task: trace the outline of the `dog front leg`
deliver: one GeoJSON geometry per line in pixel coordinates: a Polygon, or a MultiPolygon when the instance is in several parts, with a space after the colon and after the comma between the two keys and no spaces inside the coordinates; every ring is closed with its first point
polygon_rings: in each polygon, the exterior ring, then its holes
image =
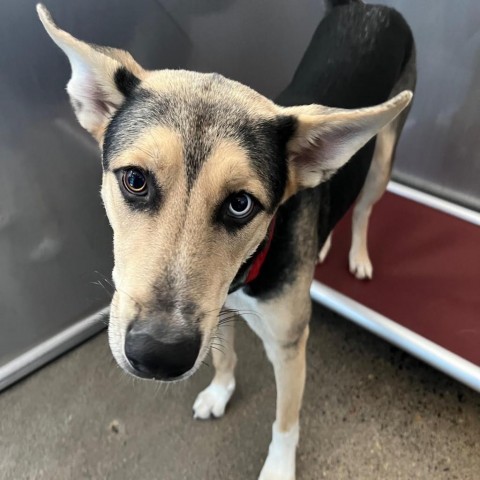
{"type": "Polygon", "coordinates": [[[290,343],[285,344],[270,338],[264,339],[264,344],[269,358],[274,368],[277,392],[276,418],[272,428],[272,438],[269,448],[268,456],[260,475],[259,480],[295,480],[296,450],[299,438],[299,416],[305,383],[306,369],[306,346],[309,330],[307,325],[302,333],[290,343]]]}
{"type": "Polygon", "coordinates": [[[194,414],[194,418],[204,420],[212,417],[217,418],[223,416],[226,407],[235,389],[235,383],[234,370],[236,365],[237,359],[234,349],[234,321],[228,320],[225,321],[219,325],[216,337],[212,343],[212,357],[215,370],[214,378],[208,387],[200,393],[197,397],[193,407],[194,414]]]}
{"type": "Polygon", "coordinates": [[[299,416],[305,383],[306,369],[306,347],[309,331],[308,324],[311,313],[311,301],[308,294],[308,282],[303,285],[298,285],[276,298],[264,302],[241,292],[232,295],[231,304],[236,308],[256,313],[244,315],[244,318],[251,328],[262,340],[268,357],[274,368],[277,392],[276,418],[272,428],[272,437],[267,458],[258,480],[295,480],[296,449],[299,437],[299,416]]]}

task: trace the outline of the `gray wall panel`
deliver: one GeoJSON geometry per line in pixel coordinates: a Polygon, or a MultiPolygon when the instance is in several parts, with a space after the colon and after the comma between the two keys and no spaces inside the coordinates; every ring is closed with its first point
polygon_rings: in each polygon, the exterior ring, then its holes
{"type": "Polygon", "coordinates": [[[160,0],[165,7],[185,33],[195,47],[188,61],[188,68],[200,71],[216,71],[250,86],[267,96],[274,97],[287,85],[324,11],[322,0],[265,0],[261,1],[247,0],[226,0],[192,1],[160,0]]]}
{"type": "Polygon", "coordinates": [[[454,2],[447,0],[424,0],[416,2],[409,0],[389,0],[378,2],[396,7],[406,18],[413,30],[417,44],[419,82],[414,105],[399,152],[394,172],[396,179],[480,211],[480,2],[476,0],[465,0],[454,2]]]}

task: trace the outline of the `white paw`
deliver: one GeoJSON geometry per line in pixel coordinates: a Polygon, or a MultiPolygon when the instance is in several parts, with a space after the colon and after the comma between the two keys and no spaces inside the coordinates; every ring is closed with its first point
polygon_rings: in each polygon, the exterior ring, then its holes
{"type": "Polygon", "coordinates": [[[273,461],[269,461],[269,457],[268,457],[261,472],[258,480],[295,480],[295,467],[291,468],[291,467],[284,468],[282,464],[276,463],[275,465],[273,461]]]}
{"type": "Polygon", "coordinates": [[[361,280],[366,279],[372,279],[373,275],[373,267],[367,252],[350,252],[349,257],[349,267],[350,271],[356,278],[361,280]]]}
{"type": "Polygon", "coordinates": [[[205,420],[213,417],[218,418],[224,415],[226,407],[235,389],[235,381],[233,378],[226,386],[212,382],[209,386],[198,395],[193,406],[194,416],[195,419],[200,419],[205,420]]]}
{"type": "Polygon", "coordinates": [[[296,447],[297,447],[299,435],[299,429],[298,422],[289,432],[278,432],[275,422],[272,429],[273,433],[268,455],[259,477],[259,480],[295,480],[296,447]]]}
{"type": "Polygon", "coordinates": [[[332,244],[332,235],[330,234],[327,238],[319,253],[318,258],[318,263],[323,263],[329,252],[332,244]]]}

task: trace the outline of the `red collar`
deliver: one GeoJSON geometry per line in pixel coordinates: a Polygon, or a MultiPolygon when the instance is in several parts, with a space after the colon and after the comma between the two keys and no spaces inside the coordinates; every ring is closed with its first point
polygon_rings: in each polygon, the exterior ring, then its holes
{"type": "Polygon", "coordinates": [[[267,241],[263,249],[256,254],[246,277],[245,284],[248,284],[252,282],[257,278],[260,273],[262,267],[269,251],[273,237],[275,226],[276,217],[274,216],[272,219],[268,229],[268,236],[267,241]]]}

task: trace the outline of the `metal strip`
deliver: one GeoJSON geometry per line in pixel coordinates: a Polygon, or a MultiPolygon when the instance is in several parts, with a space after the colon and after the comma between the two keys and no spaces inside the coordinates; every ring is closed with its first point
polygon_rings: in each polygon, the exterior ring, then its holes
{"type": "Polygon", "coordinates": [[[442,347],[363,305],[315,280],[314,279],[310,291],[312,299],[343,316],[427,363],[475,390],[480,392],[480,367],[470,362],[442,347]]]}
{"type": "Polygon", "coordinates": [[[480,226],[480,213],[459,205],[434,196],[420,191],[394,181],[390,181],[387,187],[388,191],[395,194],[451,215],[476,225],[480,226]]]}
{"type": "Polygon", "coordinates": [[[4,389],[28,374],[39,368],[47,363],[105,328],[105,317],[108,313],[110,307],[107,307],[78,322],[22,354],[11,361],[0,367],[0,391],[4,389]]]}

